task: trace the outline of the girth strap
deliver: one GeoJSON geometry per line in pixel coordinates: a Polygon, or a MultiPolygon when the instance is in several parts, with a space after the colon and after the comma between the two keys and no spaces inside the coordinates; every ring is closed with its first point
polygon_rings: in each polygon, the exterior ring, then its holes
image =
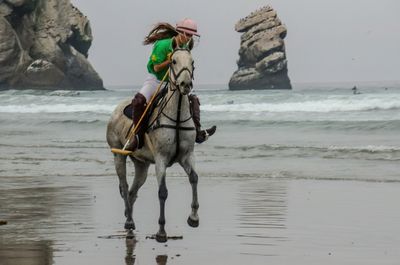
{"type": "Polygon", "coordinates": [[[153,131],[158,129],[161,128],[166,128],[178,130],[182,130],[186,131],[195,130],[195,127],[185,127],[173,125],[164,124],[160,124],[157,120],[156,124],[149,128],[149,131],[153,131]]]}

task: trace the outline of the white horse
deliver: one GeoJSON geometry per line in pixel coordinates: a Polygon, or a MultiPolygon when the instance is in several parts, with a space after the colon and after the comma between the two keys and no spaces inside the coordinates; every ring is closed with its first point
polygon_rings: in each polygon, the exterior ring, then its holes
{"type": "MultiPolygon", "coordinates": [[[[119,181],[120,192],[125,204],[125,214],[126,218],[125,229],[131,231],[136,228],[132,218],[133,206],[137,197],[138,190],[146,181],[149,165],[154,162],[158,186],[158,195],[160,204],[159,227],[156,237],[157,242],[167,242],[167,235],[165,229],[165,204],[168,194],[166,183],[166,169],[175,163],[179,163],[187,174],[192,187],[192,197],[191,212],[187,221],[191,227],[197,227],[199,223],[198,210],[199,206],[197,192],[198,177],[194,167],[194,146],[196,133],[193,121],[191,117],[188,94],[191,92],[194,67],[193,59],[189,50],[179,48],[174,50],[171,59],[172,63],[170,67],[168,92],[156,107],[149,118],[149,128],[146,135],[145,145],[140,149],[134,152],[130,157],[134,164],[135,171],[133,183],[129,189],[126,177],[126,156],[119,154],[114,154],[114,162],[119,181]]],[[[124,109],[130,102],[130,98],[119,104],[114,111],[108,124],[107,131],[107,142],[111,148],[122,148],[127,141],[126,137],[129,132],[132,121],[122,114],[124,109]]]]}

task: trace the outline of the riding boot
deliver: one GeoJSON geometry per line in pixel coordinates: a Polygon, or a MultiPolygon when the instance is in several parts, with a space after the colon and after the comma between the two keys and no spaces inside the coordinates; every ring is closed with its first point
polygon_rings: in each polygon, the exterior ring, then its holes
{"type": "Polygon", "coordinates": [[[210,128],[205,130],[201,130],[200,115],[200,103],[198,98],[196,95],[192,94],[193,95],[189,95],[191,114],[192,114],[192,118],[194,122],[196,130],[196,138],[195,142],[197,143],[201,143],[207,140],[209,136],[211,136],[215,133],[216,129],[215,125],[210,128]]]}
{"type": "MultiPolygon", "coordinates": [[[[146,98],[141,93],[137,93],[132,101],[132,114],[133,122],[135,125],[138,123],[142,116],[146,107],[146,98]]],[[[133,151],[137,150],[135,149],[140,149],[144,144],[144,135],[146,126],[143,125],[146,124],[146,119],[144,119],[136,130],[136,134],[131,141],[132,141],[130,145],[129,145],[127,149],[133,151]]]]}

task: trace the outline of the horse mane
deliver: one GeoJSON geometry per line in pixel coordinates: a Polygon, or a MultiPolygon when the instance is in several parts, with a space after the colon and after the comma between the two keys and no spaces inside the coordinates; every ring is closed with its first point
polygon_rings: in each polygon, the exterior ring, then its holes
{"type": "Polygon", "coordinates": [[[178,33],[174,27],[170,24],[168,23],[163,22],[156,24],[153,28],[145,38],[143,42],[144,45],[148,45],[162,39],[171,38],[178,35],[178,33]]]}
{"type": "MultiPolygon", "coordinates": [[[[192,50],[194,46],[194,41],[192,37],[188,43],[187,42],[187,46],[186,48],[190,51],[192,50]]],[[[174,39],[172,41],[172,45],[174,51],[177,47],[177,44],[176,39],[174,39]]]]}

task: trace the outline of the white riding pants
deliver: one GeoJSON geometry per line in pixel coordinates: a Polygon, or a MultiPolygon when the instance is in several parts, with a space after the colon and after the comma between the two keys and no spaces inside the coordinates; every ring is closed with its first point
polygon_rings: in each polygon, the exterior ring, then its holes
{"type": "Polygon", "coordinates": [[[156,76],[152,74],[148,74],[148,75],[145,80],[143,85],[139,92],[146,97],[146,102],[149,102],[151,98],[156,91],[160,83],[160,82],[156,77],[156,76]]]}

